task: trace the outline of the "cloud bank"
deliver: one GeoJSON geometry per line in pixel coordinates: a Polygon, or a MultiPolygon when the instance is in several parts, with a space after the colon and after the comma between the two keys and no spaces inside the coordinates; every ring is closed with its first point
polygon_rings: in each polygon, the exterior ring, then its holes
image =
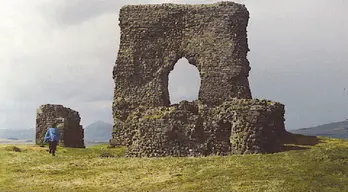
{"type": "MultiPolygon", "coordinates": [[[[193,0],[163,1],[130,0],[126,1],[100,0],[37,0],[33,1],[11,0],[0,0],[0,128],[35,128],[35,111],[42,104],[49,103],[62,104],[80,112],[83,126],[98,120],[112,122],[111,108],[114,84],[112,78],[112,69],[117,55],[120,33],[118,25],[118,10],[126,4],[169,3],[213,3],[218,1],[197,1],[193,0]]],[[[348,119],[348,65],[346,65],[348,58],[348,14],[345,9],[348,5],[348,1],[308,0],[303,1],[271,0],[258,1],[254,0],[240,0],[236,2],[245,4],[250,12],[250,20],[248,28],[248,38],[251,51],[248,56],[252,69],[249,77],[253,97],[270,99],[282,102],[286,105],[286,129],[293,129],[348,119]]],[[[183,99],[191,100],[196,99],[200,81],[196,69],[184,60],[180,60],[170,75],[169,86],[172,102],[177,102],[183,99]]]]}

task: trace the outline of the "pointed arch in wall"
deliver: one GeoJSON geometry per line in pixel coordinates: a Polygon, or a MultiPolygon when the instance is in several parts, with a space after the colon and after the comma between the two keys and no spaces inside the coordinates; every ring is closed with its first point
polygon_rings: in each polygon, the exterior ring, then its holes
{"type": "Polygon", "coordinates": [[[174,104],[179,103],[179,102],[184,100],[191,101],[197,100],[199,95],[199,91],[201,83],[201,78],[198,70],[196,66],[189,63],[189,62],[186,58],[182,58],[178,60],[174,66],[173,70],[169,72],[168,79],[168,89],[170,104],[174,104]]]}

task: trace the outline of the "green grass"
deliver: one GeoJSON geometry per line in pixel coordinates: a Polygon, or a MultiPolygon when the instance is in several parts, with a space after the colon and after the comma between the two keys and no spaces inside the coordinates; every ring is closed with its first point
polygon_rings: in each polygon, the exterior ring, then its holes
{"type": "Polygon", "coordinates": [[[105,145],[100,145],[85,149],[58,148],[57,157],[52,157],[46,152],[46,148],[30,145],[15,145],[22,150],[17,152],[8,149],[13,149],[7,145],[0,145],[0,192],[14,191],[18,192],[33,191],[170,191],[246,191],[255,192],[259,191],[280,192],[322,192],[348,191],[348,141],[336,139],[331,139],[320,137],[319,142],[314,138],[298,136],[286,145],[285,152],[263,155],[233,155],[224,157],[214,156],[198,158],[124,158],[125,149],[119,148],[109,148],[105,145]],[[102,153],[112,154],[115,158],[99,158],[102,153]]]}

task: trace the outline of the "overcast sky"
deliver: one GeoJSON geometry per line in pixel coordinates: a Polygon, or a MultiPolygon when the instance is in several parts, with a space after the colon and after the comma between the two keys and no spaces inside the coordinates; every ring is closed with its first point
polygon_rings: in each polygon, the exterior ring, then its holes
{"type": "MultiPolygon", "coordinates": [[[[35,128],[36,108],[43,104],[50,103],[63,105],[79,111],[84,126],[99,120],[112,123],[111,108],[114,84],[112,77],[112,70],[117,54],[120,34],[118,24],[118,12],[123,4],[140,4],[169,2],[174,3],[212,3],[218,1],[178,0],[167,1],[143,0],[139,1],[131,0],[126,1],[114,0],[0,0],[0,128],[35,128]]],[[[286,127],[288,130],[345,120],[348,116],[348,0],[240,0],[236,1],[246,5],[250,13],[248,36],[250,50],[248,57],[251,64],[250,81],[253,97],[261,99],[265,98],[281,102],[286,105],[286,127]]],[[[181,59],[170,75],[170,95],[173,102],[183,99],[191,100],[196,99],[200,82],[197,69],[181,59]]]]}

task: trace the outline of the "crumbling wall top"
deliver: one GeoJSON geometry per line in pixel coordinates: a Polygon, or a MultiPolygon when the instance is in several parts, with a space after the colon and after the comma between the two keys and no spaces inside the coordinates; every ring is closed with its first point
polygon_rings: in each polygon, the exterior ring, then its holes
{"type": "Polygon", "coordinates": [[[121,12],[122,10],[126,10],[133,9],[131,10],[138,9],[136,10],[153,9],[164,9],[162,8],[169,9],[199,9],[201,8],[206,9],[222,7],[231,7],[236,8],[234,7],[242,8],[246,9],[245,5],[243,4],[236,3],[231,1],[223,1],[219,2],[211,4],[176,4],[172,3],[152,4],[145,4],[129,5],[125,5],[121,8],[121,12]]]}
{"type": "Polygon", "coordinates": [[[199,92],[199,100],[209,105],[216,106],[227,100],[235,98],[251,98],[251,94],[248,79],[250,68],[247,58],[248,49],[246,30],[250,14],[244,5],[231,2],[221,2],[213,4],[191,5],[160,4],[154,5],[129,5],[121,8],[119,16],[121,33],[120,47],[113,73],[115,84],[115,105],[119,97],[129,101],[129,105],[136,107],[140,105],[145,105],[149,107],[170,106],[170,100],[168,90],[168,75],[178,60],[184,57],[193,65],[197,67],[201,78],[201,86],[199,92]]]}

